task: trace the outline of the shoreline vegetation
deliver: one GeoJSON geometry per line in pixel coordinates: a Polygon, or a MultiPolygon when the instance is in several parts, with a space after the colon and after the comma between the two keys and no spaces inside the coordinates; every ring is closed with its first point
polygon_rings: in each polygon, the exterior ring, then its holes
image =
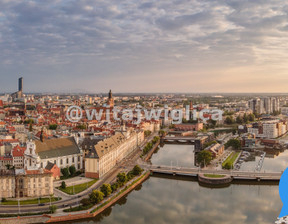
{"type": "MultiPolygon", "coordinates": [[[[104,184],[99,188],[101,189],[94,189],[87,199],[86,197],[80,201],[81,205],[75,207],[71,207],[68,209],[63,210],[63,212],[71,212],[87,210],[93,207],[98,204],[100,204],[100,207],[103,206],[111,200],[121,194],[123,190],[127,189],[131,184],[129,184],[129,181],[131,181],[143,173],[143,169],[140,166],[136,165],[132,170],[127,173],[127,174],[123,172],[118,174],[117,177],[117,181],[110,185],[111,184],[104,184]],[[112,198],[110,198],[110,195],[112,195],[112,198]],[[124,189],[120,189],[123,188],[124,186],[124,189]],[[105,201],[102,203],[100,202],[105,201]]],[[[134,182],[133,180],[132,185],[134,182]]]]}

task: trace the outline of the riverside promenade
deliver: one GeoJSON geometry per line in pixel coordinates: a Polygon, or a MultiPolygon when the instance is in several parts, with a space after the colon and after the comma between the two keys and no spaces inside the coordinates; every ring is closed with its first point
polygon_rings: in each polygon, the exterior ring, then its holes
{"type": "Polygon", "coordinates": [[[21,224],[32,223],[59,223],[67,221],[83,219],[92,218],[99,214],[109,207],[116,203],[119,199],[123,197],[135,189],[139,185],[143,183],[150,175],[149,170],[142,175],[135,178],[130,181],[116,192],[109,197],[104,200],[100,203],[87,210],[75,212],[69,212],[65,213],[62,209],[55,214],[47,215],[49,214],[43,215],[26,217],[4,218],[0,220],[0,224],[12,224],[17,223],[21,224]]]}

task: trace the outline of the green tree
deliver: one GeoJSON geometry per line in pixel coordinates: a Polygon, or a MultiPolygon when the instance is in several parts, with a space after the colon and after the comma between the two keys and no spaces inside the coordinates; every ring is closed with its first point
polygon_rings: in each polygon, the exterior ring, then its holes
{"type": "Polygon", "coordinates": [[[85,130],[86,129],[86,125],[85,124],[81,124],[76,127],[76,128],[81,130],[85,130]]]}
{"type": "Polygon", "coordinates": [[[207,122],[207,126],[208,128],[212,128],[212,129],[216,127],[217,121],[212,119],[209,119],[207,122]]]}
{"type": "Polygon", "coordinates": [[[116,182],[111,185],[112,192],[115,192],[119,187],[119,186],[118,182],[116,182]]]}
{"type": "Polygon", "coordinates": [[[241,143],[239,139],[230,139],[225,145],[226,148],[231,147],[236,150],[240,149],[241,147],[241,143]]]}
{"type": "Polygon", "coordinates": [[[120,186],[122,186],[126,183],[128,179],[125,173],[123,171],[121,174],[120,172],[117,176],[117,182],[118,182],[120,186]]]}
{"type": "Polygon", "coordinates": [[[242,117],[239,115],[238,117],[237,115],[236,122],[236,123],[241,124],[243,124],[244,121],[242,117]]]}
{"type": "Polygon", "coordinates": [[[145,137],[149,137],[147,136],[151,135],[151,131],[147,130],[145,131],[144,132],[145,137]]]}
{"type": "Polygon", "coordinates": [[[202,167],[207,165],[210,164],[211,160],[212,162],[212,154],[211,152],[207,150],[204,150],[200,152],[197,155],[197,159],[198,165],[199,163],[202,167]]]}
{"type": "Polygon", "coordinates": [[[6,165],[7,170],[10,170],[11,166],[10,164],[6,164],[5,167],[6,165]]]}
{"type": "Polygon", "coordinates": [[[227,116],[225,120],[225,123],[229,125],[234,123],[234,120],[232,116],[227,116]]]}
{"type": "Polygon", "coordinates": [[[103,193],[105,197],[109,196],[112,192],[111,185],[109,184],[103,184],[100,188],[101,192],[103,193]]]}
{"type": "Polygon", "coordinates": [[[61,171],[62,175],[66,178],[69,177],[70,173],[69,175],[69,169],[67,168],[62,168],[61,171]]]}
{"type": "Polygon", "coordinates": [[[248,120],[251,122],[253,122],[255,119],[255,115],[253,114],[249,114],[248,116],[248,120]]]}
{"type": "Polygon", "coordinates": [[[71,176],[74,176],[75,172],[76,174],[76,169],[74,165],[73,165],[69,167],[69,171],[71,176]]]}
{"type": "Polygon", "coordinates": [[[93,204],[97,204],[103,200],[104,195],[101,191],[97,190],[94,190],[89,196],[90,200],[93,204]]]}
{"type": "Polygon", "coordinates": [[[165,131],[161,129],[159,132],[160,137],[161,136],[165,136],[166,134],[166,132],[165,131]]]}
{"type": "Polygon", "coordinates": [[[57,206],[55,205],[51,205],[49,208],[49,209],[52,215],[53,214],[56,212],[57,208],[57,206]]]}
{"type": "Polygon", "coordinates": [[[245,112],[243,118],[244,123],[248,123],[249,119],[249,118],[245,112]]]}
{"type": "Polygon", "coordinates": [[[85,207],[91,205],[91,202],[89,198],[83,198],[83,200],[82,198],[80,202],[82,205],[83,206],[85,207]]]}
{"type": "Polygon", "coordinates": [[[24,124],[34,124],[34,120],[32,119],[28,119],[24,121],[24,124]]]}
{"type": "Polygon", "coordinates": [[[143,170],[139,165],[135,165],[132,171],[133,175],[137,176],[141,174],[143,171],[143,170]]]}
{"type": "Polygon", "coordinates": [[[61,186],[62,189],[66,189],[66,185],[65,181],[62,181],[61,186]]]}
{"type": "Polygon", "coordinates": [[[33,126],[31,122],[29,125],[29,132],[32,132],[33,130],[33,126]]]}
{"type": "Polygon", "coordinates": [[[50,130],[56,130],[58,126],[57,124],[50,124],[49,127],[50,130]]]}

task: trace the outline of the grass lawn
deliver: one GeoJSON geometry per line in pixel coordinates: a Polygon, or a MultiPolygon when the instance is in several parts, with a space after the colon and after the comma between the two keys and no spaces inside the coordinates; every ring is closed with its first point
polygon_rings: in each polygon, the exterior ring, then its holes
{"type": "Polygon", "coordinates": [[[205,177],[212,178],[221,178],[226,176],[224,175],[210,174],[209,174],[204,174],[205,177]]]}
{"type": "MultiPolygon", "coordinates": [[[[23,205],[39,204],[38,198],[36,199],[20,200],[20,204],[23,205]]],[[[18,205],[18,201],[13,200],[9,200],[6,202],[1,202],[1,205],[18,205]]],[[[50,199],[48,198],[41,198],[40,200],[40,204],[43,203],[50,203],[50,199]]],[[[58,199],[57,197],[53,197],[51,198],[51,202],[57,201],[62,199],[60,198],[58,199]]]]}
{"type": "MultiPolygon", "coordinates": [[[[74,185],[74,189],[76,195],[77,194],[85,190],[90,187],[99,180],[97,179],[95,179],[89,182],[77,185],[74,185]]],[[[73,195],[74,194],[73,190],[73,186],[70,186],[63,189],[60,187],[58,189],[70,195],[73,195]]]]}
{"type": "Polygon", "coordinates": [[[240,153],[241,152],[235,152],[231,153],[231,155],[222,163],[222,167],[225,167],[226,164],[230,164],[233,165],[235,161],[240,153]]]}

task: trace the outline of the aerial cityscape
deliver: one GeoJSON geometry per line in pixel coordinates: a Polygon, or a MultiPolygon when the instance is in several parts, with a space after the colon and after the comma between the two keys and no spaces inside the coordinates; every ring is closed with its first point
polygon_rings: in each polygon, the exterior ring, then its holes
{"type": "Polygon", "coordinates": [[[179,224],[255,224],[288,223],[288,126],[287,57],[287,1],[188,0],[156,1],[109,1],[65,0],[35,1],[0,0],[0,224],[72,223],[77,224],[92,223],[179,224]]]}

